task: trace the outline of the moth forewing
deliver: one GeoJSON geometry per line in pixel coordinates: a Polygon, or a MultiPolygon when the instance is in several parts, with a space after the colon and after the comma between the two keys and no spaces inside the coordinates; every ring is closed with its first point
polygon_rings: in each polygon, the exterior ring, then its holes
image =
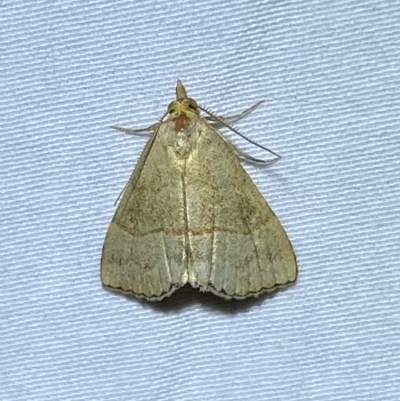
{"type": "MultiPolygon", "coordinates": [[[[177,99],[168,106],[168,116],[159,123],[152,125],[155,129],[138,162],[127,185],[107,233],[103,249],[101,268],[102,283],[107,288],[128,293],[149,300],[161,300],[188,282],[193,286],[227,299],[241,299],[277,289],[295,283],[297,276],[297,265],[292,246],[280,222],[240,163],[234,146],[203,118],[199,117],[197,103],[188,97],[182,82],[178,81],[176,91],[177,99]]],[[[117,128],[132,134],[136,130],[117,128]]]]}

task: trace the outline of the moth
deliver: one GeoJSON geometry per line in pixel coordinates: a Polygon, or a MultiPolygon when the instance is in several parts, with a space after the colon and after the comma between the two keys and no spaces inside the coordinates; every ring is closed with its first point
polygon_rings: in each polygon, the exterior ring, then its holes
{"type": "MultiPolygon", "coordinates": [[[[149,131],[151,135],[123,192],[117,209],[108,229],[103,247],[101,263],[101,279],[104,287],[151,301],[160,301],[188,283],[193,287],[216,295],[225,299],[241,299],[277,289],[295,283],[297,276],[297,264],[293,248],[285,231],[280,222],[241,164],[240,158],[245,157],[255,161],[259,161],[239,150],[216,129],[222,126],[230,127],[231,122],[236,121],[253,111],[260,102],[238,115],[223,117],[212,114],[202,118],[200,110],[208,112],[199,106],[194,99],[188,97],[182,82],[178,80],[176,88],[176,99],[170,103],[165,114],[160,121],[143,130],[135,130],[118,126],[113,127],[130,135],[149,131]]],[[[277,157],[266,162],[274,162],[280,157],[274,153],[277,157]]]]}

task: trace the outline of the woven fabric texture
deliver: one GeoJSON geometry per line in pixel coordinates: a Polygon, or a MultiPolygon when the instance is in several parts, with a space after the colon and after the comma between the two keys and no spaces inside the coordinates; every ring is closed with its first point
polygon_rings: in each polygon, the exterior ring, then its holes
{"type": "MultiPolygon", "coordinates": [[[[253,401],[312,400],[391,401],[400,399],[400,244],[400,2],[375,0],[299,1],[202,0],[195,2],[75,0],[56,2],[46,0],[25,2],[2,1],[0,7],[0,313],[0,400],[28,400],[253,401]],[[100,256],[105,232],[115,210],[114,204],[143,148],[147,138],[124,135],[109,128],[113,123],[138,128],[149,126],[162,116],[173,97],[178,77],[184,83],[191,97],[218,114],[233,114],[264,98],[266,104],[235,126],[249,137],[283,156],[281,161],[271,166],[244,165],[284,225],[296,250],[300,271],[298,285],[275,295],[242,302],[228,302],[186,287],[159,304],[150,304],[107,292],[101,287],[99,275],[100,256]]],[[[262,151],[237,136],[226,133],[235,144],[255,157],[265,157],[262,151]]]]}

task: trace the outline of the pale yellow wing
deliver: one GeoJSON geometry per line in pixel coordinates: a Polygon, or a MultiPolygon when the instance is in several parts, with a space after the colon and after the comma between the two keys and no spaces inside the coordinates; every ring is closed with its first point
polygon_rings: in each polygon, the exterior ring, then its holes
{"type": "Polygon", "coordinates": [[[182,173],[175,159],[176,155],[168,141],[170,136],[165,135],[166,124],[162,124],[149,140],[125,189],[115,214],[108,230],[103,248],[101,264],[101,278],[104,286],[114,290],[130,293],[140,298],[151,300],[159,300],[169,295],[187,282],[184,212],[182,182],[182,173]]]}
{"type": "Polygon", "coordinates": [[[197,143],[187,162],[185,179],[190,251],[188,268],[189,272],[189,282],[194,286],[227,299],[235,298],[239,299],[276,289],[294,283],[297,277],[297,265],[292,246],[280,222],[240,163],[233,146],[218,132],[203,121],[197,143]]]}

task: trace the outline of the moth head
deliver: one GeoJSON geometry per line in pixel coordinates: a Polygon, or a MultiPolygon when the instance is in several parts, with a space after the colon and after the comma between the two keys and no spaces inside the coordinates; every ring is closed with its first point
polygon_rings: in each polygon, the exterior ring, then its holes
{"type": "Polygon", "coordinates": [[[180,114],[184,112],[194,113],[198,115],[199,113],[198,107],[196,102],[194,99],[190,98],[181,98],[183,99],[178,99],[170,103],[167,110],[170,115],[176,114],[180,114]]]}

